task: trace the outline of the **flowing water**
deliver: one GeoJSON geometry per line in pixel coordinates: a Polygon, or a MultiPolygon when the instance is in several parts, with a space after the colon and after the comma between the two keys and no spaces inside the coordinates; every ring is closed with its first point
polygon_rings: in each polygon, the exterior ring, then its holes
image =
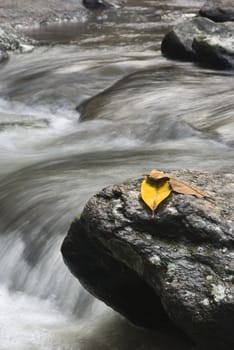
{"type": "Polygon", "coordinates": [[[104,186],[138,176],[153,168],[186,168],[202,170],[232,172],[234,153],[233,144],[234,128],[234,87],[233,72],[214,71],[187,63],[181,63],[168,60],[160,55],[160,41],[169,26],[193,15],[199,7],[199,1],[179,1],[142,1],[103,15],[81,14],[78,23],[43,25],[39,27],[27,28],[26,32],[44,43],[29,54],[13,55],[8,63],[1,66],[0,101],[0,238],[1,245],[0,270],[0,350],[142,350],[189,349],[188,344],[173,334],[153,333],[134,327],[85,291],[64,265],[60,252],[60,246],[73,218],[80,214],[85,203],[89,197],[104,186]]]}

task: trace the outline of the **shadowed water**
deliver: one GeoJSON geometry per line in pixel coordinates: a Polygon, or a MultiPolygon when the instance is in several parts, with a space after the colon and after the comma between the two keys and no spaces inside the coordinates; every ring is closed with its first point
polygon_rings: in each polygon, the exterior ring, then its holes
{"type": "Polygon", "coordinates": [[[118,12],[112,12],[99,16],[83,12],[79,22],[62,25],[45,25],[26,29],[26,33],[51,45],[36,48],[31,54],[13,55],[8,63],[1,66],[0,99],[0,234],[1,248],[0,281],[1,305],[0,328],[1,350],[111,350],[142,350],[191,349],[190,345],[173,333],[166,334],[137,329],[87,293],[73,277],[64,265],[60,252],[61,243],[74,217],[79,216],[85,203],[92,194],[107,185],[138,176],[154,168],[189,168],[201,170],[233,172],[233,130],[233,72],[222,72],[209,70],[186,63],[173,62],[162,57],[160,51],[161,38],[169,26],[195,14],[199,4],[194,1],[153,1],[142,1],[141,5],[132,3],[118,12]]]}

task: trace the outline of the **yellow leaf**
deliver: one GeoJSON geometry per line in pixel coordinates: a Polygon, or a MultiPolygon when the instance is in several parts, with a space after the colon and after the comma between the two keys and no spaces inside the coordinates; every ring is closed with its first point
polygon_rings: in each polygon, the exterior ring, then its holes
{"type": "Polygon", "coordinates": [[[159,204],[169,196],[171,192],[171,188],[167,178],[162,178],[157,180],[153,180],[148,176],[146,176],[141,185],[141,195],[142,199],[149,207],[153,212],[153,214],[159,204]]]}

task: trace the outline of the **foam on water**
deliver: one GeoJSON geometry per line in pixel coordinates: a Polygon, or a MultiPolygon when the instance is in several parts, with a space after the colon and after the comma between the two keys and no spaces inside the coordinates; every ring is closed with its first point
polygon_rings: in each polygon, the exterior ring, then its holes
{"type": "Polygon", "coordinates": [[[41,300],[36,297],[28,296],[24,293],[11,293],[5,286],[0,286],[0,309],[1,307],[0,322],[1,326],[0,328],[1,350],[27,350],[40,349],[51,350],[54,348],[56,339],[56,334],[59,328],[67,326],[67,319],[56,308],[50,300],[41,300]]]}

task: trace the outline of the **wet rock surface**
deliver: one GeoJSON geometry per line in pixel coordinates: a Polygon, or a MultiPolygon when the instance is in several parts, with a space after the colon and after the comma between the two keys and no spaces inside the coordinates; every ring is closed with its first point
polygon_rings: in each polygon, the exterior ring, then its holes
{"type": "Polygon", "coordinates": [[[208,1],[200,10],[198,15],[206,17],[216,22],[234,21],[234,6],[233,1],[229,0],[220,0],[216,1],[208,1]]]}
{"type": "Polygon", "coordinates": [[[92,10],[106,10],[114,6],[109,2],[105,0],[82,0],[82,3],[87,9],[92,10]]]}
{"type": "Polygon", "coordinates": [[[178,179],[200,187],[208,193],[210,199],[198,199],[192,196],[173,194],[161,204],[154,217],[141,200],[140,193],[141,178],[118,185],[108,187],[98,193],[89,200],[80,218],[73,222],[62,247],[62,252],[65,262],[71,271],[89,291],[136,324],[141,326],[158,328],[172,322],[198,344],[211,349],[231,349],[234,344],[233,330],[234,312],[234,247],[233,220],[234,174],[213,174],[185,171],[170,172],[178,179]]]}
{"type": "Polygon", "coordinates": [[[194,39],[193,44],[193,48],[198,56],[200,61],[209,66],[215,67],[223,69],[228,68],[234,68],[234,37],[229,38],[221,35],[216,37],[212,35],[208,35],[205,37],[198,37],[194,39]]]}
{"type": "Polygon", "coordinates": [[[24,36],[23,34],[19,33],[9,26],[8,28],[0,28],[0,62],[5,60],[9,58],[8,52],[14,51],[21,52],[28,52],[33,50],[33,44],[35,44],[35,41],[31,40],[31,39],[24,36]]]}
{"type": "Polygon", "coordinates": [[[234,23],[230,22],[224,23],[216,23],[206,18],[201,17],[197,17],[179,24],[173,28],[170,32],[167,33],[162,42],[161,49],[163,54],[168,57],[173,59],[188,60],[195,61],[216,68],[224,69],[233,67],[234,63],[233,59],[234,53],[234,23]]]}

